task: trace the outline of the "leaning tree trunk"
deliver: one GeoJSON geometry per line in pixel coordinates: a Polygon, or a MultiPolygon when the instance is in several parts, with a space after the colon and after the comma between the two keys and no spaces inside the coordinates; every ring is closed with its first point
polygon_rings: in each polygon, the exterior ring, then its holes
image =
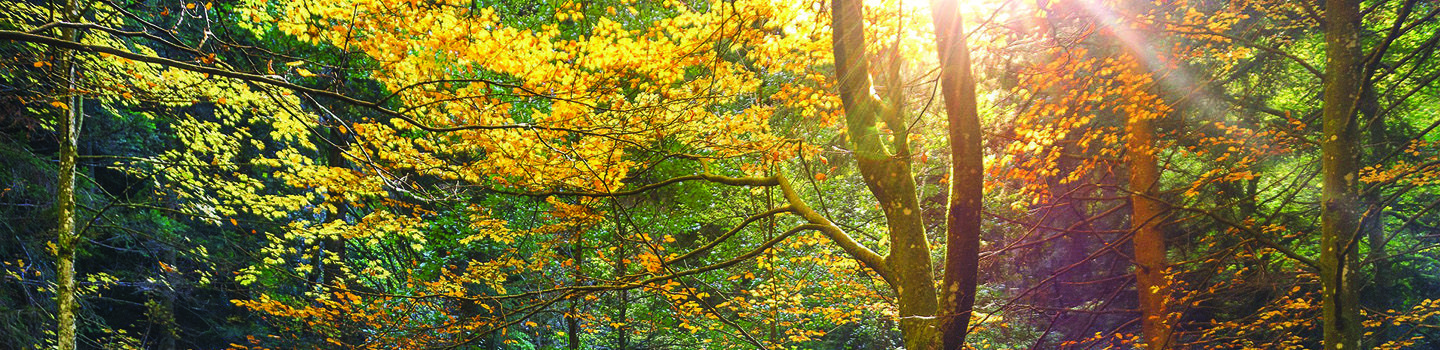
{"type": "Polygon", "coordinates": [[[894,100],[888,109],[872,94],[864,30],[863,4],[857,0],[834,0],[832,4],[833,47],[839,92],[844,110],[848,135],[852,144],[858,167],[867,186],[882,207],[890,235],[891,254],[883,262],[893,275],[887,280],[897,295],[900,327],[908,349],[934,349],[939,338],[933,320],[937,305],[929,248],[911,168],[903,111],[894,100]],[[879,123],[883,120],[893,133],[893,143],[887,146],[882,136],[879,123]]]}
{"type": "Polygon", "coordinates": [[[1157,192],[1159,172],[1154,150],[1154,128],[1149,115],[1130,115],[1128,122],[1127,156],[1130,166],[1131,203],[1132,207],[1131,228],[1134,234],[1132,239],[1136,266],[1136,283],[1142,320],[1142,330],[1148,349],[1157,350],[1166,348],[1172,330],[1166,320],[1166,307],[1164,299],[1167,293],[1164,271],[1167,265],[1164,236],[1158,225],[1162,219],[1163,205],[1155,196],[1157,192]]]}
{"type": "Polygon", "coordinates": [[[974,304],[977,282],[978,256],[983,189],[983,157],[980,127],[976,104],[975,80],[971,71],[968,46],[964,39],[963,22],[955,0],[940,0],[932,3],[932,14],[941,69],[940,81],[948,123],[948,135],[952,158],[949,196],[947,200],[946,233],[946,256],[940,303],[939,324],[943,349],[956,350],[963,348],[974,304]]]}
{"type": "Polygon", "coordinates": [[[1361,319],[1356,291],[1357,241],[1359,212],[1356,188],[1358,178],[1356,145],[1359,131],[1355,120],[1362,84],[1359,2],[1355,0],[1326,0],[1325,35],[1327,57],[1323,96],[1322,181],[1322,231],[1319,275],[1322,280],[1323,328],[1325,349],[1359,349],[1361,334],[1361,319]]]}
{"type": "MultiPolygon", "coordinates": [[[[65,94],[68,98],[67,110],[59,120],[56,130],[60,133],[59,144],[59,159],[56,208],[58,215],[58,227],[56,247],[56,290],[57,350],[72,350],[76,348],[76,311],[77,307],[74,262],[76,247],[79,241],[76,230],[75,175],[78,151],[78,140],[83,118],[83,103],[78,91],[78,77],[74,51],[56,57],[59,63],[59,71],[66,75],[68,85],[65,94]]],[[[76,0],[68,0],[63,7],[63,16],[69,22],[78,22],[80,7],[76,0]]],[[[61,32],[64,40],[77,42],[77,34],[74,29],[64,28],[61,32]]]]}

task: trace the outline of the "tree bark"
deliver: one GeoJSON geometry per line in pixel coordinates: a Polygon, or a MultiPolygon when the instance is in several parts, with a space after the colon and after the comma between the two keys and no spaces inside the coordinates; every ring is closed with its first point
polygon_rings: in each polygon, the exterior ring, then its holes
{"type": "Polygon", "coordinates": [[[1356,187],[1358,176],[1357,141],[1359,132],[1355,117],[1360,97],[1362,83],[1359,2],[1355,0],[1327,0],[1324,26],[1327,56],[1323,95],[1322,182],[1322,231],[1319,275],[1322,280],[1322,307],[1324,342],[1325,349],[1359,349],[1361,334],[1361,319],[1356,291],[1357,243],[1360,216],[1356,187]]]}
{"type": "MultiPolygon", "coordinates": [[[[1372,190],[1364,193],[1360,203],[1364,206],[1363,215],[1360,221],[1368,247],[1366,260],[1373,261],[1373,272],[1368,289],[1377,293],[1364,292],[1375,297],[1367,299],[1369,306],[1384,309],[1394,308],[1391,297],[1384,292],[1394,287],[1393,280],[1390,275],[1390,262],[1383,258],[1386,254],[1386,245],[1387,241],[1384,221],[1385,207],[1381,190],[1372,190]]],[[[1374,91],[1373,82],[1367,82],[1363,89],[1359,116],[1369,121],[1366,127],[1370,155],[1365,163],[1379,165],[1383,157],[1393,152],[1384,116],[1379,114],[1379,101],[1374,91]]],[[[1367,69],[1365,73],[1368,77],[1371,71],[1367,69]]]]}
{"type": "Polygon", "coordinates": [[[1134,234],[1132,239],[1136,266],[1136,274],[1142,329],[1147,348],[1154,350],[1165,349],[1172,331],[1166,319],[1166,304],[1164,300],[1168,293],[1163,270],[1168,266],[1164,236],[1158,225],[1163,219],[1163,204],[1153,196],[1157,193],[1159,173],[1157,161],[1154,152],[1154,128],[1150,116],[1130,115],[1127,124],[1129,134],[1127,149],[1130,168],[1129,180],[1132,193],[1131,197],[1132,211],[1130,227],[1134,234]]]}
{"type": "MultiPolygon", "coordinates": [[[[321,276],[320,281],[326,289],[337,288],[343,283],[343,274],[346,256],[346,241],[340,234],[322,239],[323,251],[319,272],[321,276]]],[[[328,139],[324,143],[325,160],[327,166],[337,168],[345,167],[344,151],[347,146],[347,142],[342,129],[345,123],[337,118],[331,120],[334,125],[329,128],[328,139]]],[[[341,203],[335,203],[336,211],[330,221],[344,221],[346,203],[342,199],[341,203]]]]}
{"type": "MultiPolygon", "coordinates": [[[[623,289],[617,292],[616,307],[618,315],[614,321],[621,324],[613,330],[616,336],[616,344],[615,349],[620,350],[625,350],[629,349],[629,331],[627,312],[629,305],[628,291],[623,289]]],[[[626,266],[623,261],[627,256],[627,252],[625,244],[626,232],[626,227],[617,220],[616,221],[615,241],[617,254],[614,258],[614,276],[622,276],[626,274],[626,266]]]]}
{"type": "Polygon", "coordinates": [[[885,214],[891,252],[883,261],[892,274],[888,281],[897,294],[900,327],[908,349],[934,349],[938,340],[934,319],[937,302],[928,244],[910,163],[905,126],[901,108],[885,108],[872,93],[863,27],[863,4],[857,0],[833,0],[832,5],[833,46],[838,86],[846,120],[848,136],[853,147],[858,167],[867,186],[879,202],[885,214]],[[895,135],[889,151],[878,126],[882,119],[895,135]]]}
{"type": "MultiPolygon", "coordinates": [[[[577,350],[581,348],[579,309],[581,300],[572,299],[568,301],[568,311],[565,315],[568,349],[577,350]]],[[[582,242],[583,233],[582,228],[576,227],[573,228],[575,236],[571,249],[575,265],[572,278],[574,279],[575,285],[584,285],[583,278],[584,254],[582,242]]]]}
{"type": "MultiPolygon", "coordinates": [[[[68,97],[67,109],[57,125],[60,137],[57,195],[58,228],[55,253],[56,257],[57,349],[62,350],[72,350],[76,348],[76,313],[77,307],[74,262],[76,247],[79,241],[76,230],[75,175],[78,152],[78,140],[83,120],[83,101],[77,92],[79,75],[75,66],[73,50],[57,56],[60,65],[58,70],[67,75],[68,87],[65,93],[68,97]]],[[[68,22],[78,22],[80,10],[76,0],[65,2],[62,13],[68,22]]],[[[66,41],[78,41],[75,29],[65,28],[60,31],[66,41]]]]}
{"type": "Polygon", "coordinates": [[[961,17],[955,0],[941,0],[932,2],[932,14],[941,69],[940,81],[948,123],[948,140],[951,151],[950,187],[947,202],[946,227],[946,258],[941,294],[939,323],[943,350],[957,350],[963,348],[974,304],[977,284],[978,257],[983,189],[983,156],[980,125],[976,104],[976,89],[961,17]]]}

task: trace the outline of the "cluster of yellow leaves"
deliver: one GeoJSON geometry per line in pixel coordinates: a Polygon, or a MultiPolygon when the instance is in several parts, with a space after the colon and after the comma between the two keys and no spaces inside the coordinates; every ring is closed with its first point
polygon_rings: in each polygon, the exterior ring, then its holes
{"type": "Polygon", "coordinates": [[[1429,142],[1422,140],[1417,140],[1410,143],[1403,152],[1407,156],[1415,158],[1412,160],[1400,159],[1387,166],[1373,165],[1360,171],[1360,181],[1370,183],[1391,182],[1421,186],[1440,184],[1440,142],[1429,142]]]}
{"type": "MultiPolygon", "coordinates": [[[[1418,327],[1428,325],[1433,325],[1440,321],[1440,299],[1425,299],[1420,301],[1414,306],[1407,310],[1400,311],[1394,310],[1387,310],[1371,317],[1362,324],[1366,331],[1365,336],[1371,336],[1377,331],[1395,327],[1418,327]]],[[[1425,339],[1423,335],[1416,334],[1407,338],[1391,340],[1374,348],[1386,350],[1411,348],[1416,342],[1425,339]]]]}
{"type": "Polygon", "coordinates": [[[1061,342],[1060,346],[1067,348],[1074,347],[1094,347],[1093,344],[1107,344],[1100,347],[1113,348],[1128,348],[1132,347],[1139,348],[1143,348],[1143,340],[1139,334],[1135,333],[1112,333],[1096,332],[1089,336],[1084,338],[1061,342]]]}
{"type": "Polygon", "coordinates": [[[1097,118],[1116,118],[1153,120],[1170,112],[1170,107],[1154,92],[1159,88],[1152,74],[1135,55],[1092,56],[1090,51],[1083,48],[1057,48],[1045,50],[1032,66],[1028,66],[1021,82],[1013,93],[1028,103],[1013,116],[1010,129],[1001,138],[1010,139],[1002,154],[990,158],[986,165],[990,179],[1016,187],[1030,203],[1014,203],[1013,207],[1020,208],[1035,205],[1059,194],[1052,193],[1047,178],[1055,178],[1057,184],[1074,184],[1097,172],[1110,171],[1115,164],[1104,159],[1118,157],[1127,152],[1155,152],[1155,149],[1126,149],[1123,142],[1128,133],[1124,130],[1097,122],[1097,118]],[[1097,156],[1077,158],[1077,154],[1093,154],[1097,156]]]}
{"type": "MultiPolygon", "coordinates": [[[[249,2],[242,14],[256,23],[276,23],[275,29],[307,42],[357,49],[380,63],[370,75],[396,94],[393,99],[412,120],[358,120],[339,129],[358,140],[344,155],[345,160],[366,166],[353,170],[318,164],[302,154],[314,146],[274,149],[275,157],[254,162],[279,169],[277,177],[304,194],[241,197],[240,192],[259,192],[254,181],[213,204],[226,216],[244,212],[275,220],[286,216],[295,221],[278,234],[269,234],[264,261],[240,276],[241,282],[255,282],[262,273],[279,271],[306,276],[333,257],[319,258],[318,242],[338,237],[369,246],[409,245],[422,252],[426,239],[416,231],[425,213],[388,198],[398,193],[420,195],[405,178],[413,175],[477,185],[527,190],[562,188],[594,192],[620,191],[634,163],[628,156],[631,149],[672,141],[709,156],[726,157],[773,149],[783,142],[768,129],[778,105],[754,102],[766,72],[807,72],[817,62],[828,62],[828,34],[813,18],[823,18],[804,5],[753,1],[713,3],[705,13],[678,5],[671,16],[640,20],[634,7],[609,7],[600,14],[580,3],[559,4],[551,23],[525,27],[489,8],[476,8],[465,2],[394,2],[359,0],[309,4],[249,2]],[[360,218],[346,219],[341,207],[376,202],[404,209],[378,209],[360,218]],[[719,56],[743,46],[752,68],[719,56]],[[431,127],[501,126],[443,132],[422,132],[416,123],[431,127]],[[586,25],[585,35],[573,35],[578,25],[586,25]]],[[[563,234],[601,219],[590,203],[569,203],[551,199],[553,223],[528,231],[510,230],[505,221],[490,217],[488,208],[471,206],[466,216],[474,233],[460,239],[460,244],[511,243],[525,235],[553,235],[541,244],[562,247],[563,234]]],[[[522,261],[511,258],[474,261],[433,281],[414,284],[421,290],[455,298],[476,291],[462,286],[476,282],[504,294],[505,269],[568,259],[541,254],[522,261]]],[[[837,104],[822,76],[808,72],[810,79],[785,83],[777,103],[802,115],[833,118],[837,104]]],[[[380,279],[405,278],[379,264],[364,264],[342,270],[380,279]]],[[[661,273],[662,250],[629,257],[650,273],[661,273]]],[[[273,128],[303,132],[318,118],[283,118],[273,128]]],[[[298,78],[325,78],[300,61],[280,67],[298,78]]],[[[284,311],[257,307],[263,313],[284,311]]]]}
{"type": "MultiPolygon", "coordinates": [[[[407,122],[368,123],[354,127],[374,143],[378,154],[398,169],[412,169],[425,174],[480,183],[498,177],[506,183],[526,188],[568,186],[599,191],[617,190],[631,165],[623,148],[671,139],[723,157],[773,147],[780,140],[768,134],[773,106],[758,104],[734,111],[716,111],[702,106],[736,104],[757,91],[762,75],[720,57],[716,38],[724,38],[732,47],[769,46],[776,39],[786,52],[751,51],[757,66],[786,65],[788,61],[814,64],[786,45],[799,36],[780,36],[741,23],[783,23],[806,12],[797,6],[764,2],[713,3],[707,13],[681,7],[674,17],[659,18],[654,23],[637,24],[634,10],[608,8],[603,15],[582,14],[581,3],[563,3],[553,18],[556,22],[538,28],[514,27],[491,8],[474,8],[467,3],[392,3],[366,0],[281,5],[272,9],[253,2],[248,14],[262,21],[274,20],[279,30],[302,40],[357,48],[382,63],[374,75],[397,95],[396,100],[408,106],[417,122],[440,127],[465,125],[534,125],[506,130],[473,130],[416,137],[399,136],[415,128],[407,122]],[[561,29],[583,21],[589,33],[577,38],[561,29]],[[444,79],[483,79],[495,82],[428,83],[444,79]],[[454,161],[481,151],[486,156],[467,162],[454,161]],[[552,127],[588,132],[580,136],[552,127]],[[703,70],[704,74],[688,74],[687,70],[703,70]]],[[[794,71],[808,66],[788,64],[794,71]]]]}
{"type": "MultiPolygon", "coordinates": [[[[261,180],[244,171],[250,165],[286,166],[305,164],[303,157],[295,157],[296,151],[282,150],[273,157],[247,158],[240,155],[249,152],[264,150],[264,145],[252,137],[251,129],[262,126],[275,139],[282,140],[299,149],[314,149],[304,125],[312,116],[296,113],[300,100],[292,94],[250,85],[240,81],[99,54],[99,59],[87,62],[82,80],[76,82],[85,98],[98,101],[98,108],[114,109],[118,106],[136,107],[143,105],[176,109],[195,106],[214,107],[214,120],[199,120],[188,113],[156,121],[172,128],[183,147],[135,163],[154,164],[154,168],[160,169],[157,179],[161,184],[157,190],[172,194],[189,204],[179,210],[219,222],[224,217],[233,216],[243,211],[274,219],[304,205],[303,197],[287,196],[261,196],[256,194],[263,185],[261,180]]],[[[127,39],[98,32],[80,37],[83,43],[155,57],[158,53],[146,46],[125,44],[127,39]]],[[[17,2],[20,11],[8,11],[0,20],[1,24],[44,23],[43,18],[29,18],[49,11],[17,2]]],[[[101,25],[123,27],[120,17],[102,17],[101,25]]],[[[95,13],[111,13],[116,11],[107,4],[96,4],[95,13]]],[[[116,167],[133,171],[147,167],[142,165],[117,163],[116,167]]]]}
{"type": "MultiPolygon", "coordinates": [[[[1304,280],[1272,298],[1269,303],[1245,317],[1227,321],[1196,325],[1199,330],[1195,342],[1207,349],[1304,349],[1309,339],[1307,333],[1318,330],[1320,309],[1318,281],[1304,280]]],[[[1185,306],[1192,308],[1199,307],[1206,303],[1223,303],[1227,301],[1213,299],[1216,292],[1235,289],[1240,284],[1247,283],[1243,276],[1249,275],[1250,267],[1239,264],[1218,264],[1215,269],[1218,276],[1215,282],[1199,286],[1183,285],[1179,289],[1185,306]]]]}
{"type": "Polygon", "coordinates": [[[1260,19],[1265,27],[1280,31],[1309,26],[1316,26],[1311,17],[1304,15],[1310,10],[1294,2],[1271,0],[1253,0],[1230,2],[1223,6],[1212,6],[1191,0],[1175,1],[1173,6],[1166,7],[1174,10],[1148,13],[1141,16],[1142,20],[1155,28],[1164,30],[1187,40],[1183,44],[1177,41],[1172,51],[1181,59],[1202,63],[1230,67],[1253,56],[1255,49],[1247,45],[1237,45],[1231,37],[1224,34],[1233,32],[1237,24],[1249,21],[1252,17],[1260,19]],[[1288,18],[1283,21],[1275,21],[1270,18],[1288,18]]]}
{"type": "Polygon", "coordinates": [[[1196,177],[1184,193],[1188,198],[1202,193],[1201,189],[1209,185],[1255,179],[1259,176],[1252,168],[1258,164],[1260,160],[1288,153],[1302,146],[1291,144],[1297,140],[1286,137],[1283,132],[1276,130],[1257,131],[1251,128],[1216,121],[1212,124],[1213,128],[1199,134],[1198,143],[1205,146],[1192,146],[1179,150],[1181,154],[1206,158],[1213,162],[1215,167],[1196,177]]]}
{"type": "MultiPolygon", "coordinates": [[[[236,278],[241,285],[248,285],[259,279],[261,275],[268,273],[293,276],[305,276],[313,272],[321,265],[335,265],[343,263],[337,255],[324,253],[318,249],[322,241],[342,239],[380,248],[383,244],[392,244],[422,251],[427,239],[418,229],[426,224],[418,217],[398,215],[388,210],[375,210],[353,222],[342,220],[330,220],[316,221],[299,219],[288,222],[279,233],[266,232],[267,245],[260,250],[261,262],[242,270],[236,278]]],[[[366,266],[363,271],[372,276],[385,277],[389,272],[372,270],[372,266],[366,266]]],[[[350,274],[351,266],[344,266],[341,271],[328,272],[350,274]]]]}
{"type": "MultiPolygon", "coordinates": [[[[286,322],[299,321],[325,338],[329,346],[348,348],[419,348],[450,345],[462,337],[484,332],[506,321],[498,311],[496,301],[489,301],[475,293],[482,287],[493,291],[493,295],[504,295],[508,293],[503,283],[513,274],[538,272],[547,268],[535,262],[556,258],[551,256],[536,256],[534,262],[505,257],[483,261],[474,260],[438,267],[438,274],[420,279],[411,271],[386,271],[387,266],[377,264],[367,267],[361,272],[368,281],[387,281],[396,285],[394,289],[378,291],[371,287],[353,289],[344,278],[332,284],[319,285],[299,298],[261,293],[249,300],[231,300],[234,304],[266,317],[286,322]],[[361,329],[425,330],[421,332],[383,332],[358,343],[349,343],[354,338],[345,336],[361,329]]],[[[283,269],[288,262],[310,260],[318,265],[306,252],[296,252],[293,247],[285,247],[284,260],[269,261],[253,267],[240,277],[243,284],[249,276],[251,281],[260,269],[283,269]]],[[[384,217],[375,219],[370,230],[386,230],[382,225],[398,218],[384,217]]],[[[413,267],[430,263],[411,260],[406,265],[413,267]]],[[[292,266],[294,274],[304,274],[307,270],[292,266]]],[[[496,221],[487,221],[476,225],[502,225],[496,221]]],[[[272,242],[294,242],[294,240],[272,238],[272,242]]],[[[359,233],[370,236],[383,236],[385,233],[359,233]]],[[[340,263],[326,259],[325,264],[340,263]]],[[[349,276],[348,270],[339,273],[349,276]]]]}

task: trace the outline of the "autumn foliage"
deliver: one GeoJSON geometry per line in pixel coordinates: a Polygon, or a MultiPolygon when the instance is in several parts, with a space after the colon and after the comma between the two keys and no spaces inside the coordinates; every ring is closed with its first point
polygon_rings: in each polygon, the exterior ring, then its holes
{"type": "Polygon", "coordinates": [[[0,348],[349,348],[580,349],[879,348],[1422,349],[1440,346],[1440,230],[1440,95],[1439,4],[1412,0],[1247,1],[1029,0],[991,1],[509,1],[399,0],[160,2],[0,1],[0,211],[7,237],[0,237],[0,348]]]}

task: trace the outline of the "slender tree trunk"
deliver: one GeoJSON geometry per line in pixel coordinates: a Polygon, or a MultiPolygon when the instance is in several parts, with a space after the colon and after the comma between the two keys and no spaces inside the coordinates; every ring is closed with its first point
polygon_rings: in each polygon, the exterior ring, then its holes
{"type": "MultiPolygon", "coordinates": [[[[618,314],[615,321],[621,325],[614,330],[616,337],[616,350],[627,350],[629,346],[628,322],[627,313],[629,302],[627,290],[621,290],[617,292],[617,308],[618,314]]],[[[625,226],[617,220],[616,229],[616,239],[617,255],[615,256],[614,275],[618,277],[626,274],[626,266],[623,262],[627,255],[626,246],[624,245],[626,234],[625,226]]]]}
{"type": "Polygon", "coordinates": [[[971,72],[968,46],[964,39],[963,18],[959,15],[956,0],[940,0],[932,3],[932,14],[941,69],[940,81],[948,122],[948,137],[952,155],[950,187],[947,201],[946,230],[946,256],[940,303],[939,324],[943,349],[956,350],[963,348],[974,304],[977,281],[978,257],[983,189],[983,157],[980,126],[976,104],[975,80],[971,72]]]}
{"type": "MultiPolygon", "coordinates": [[[[326,288],[333,288],[344,282],[342,279],[346,255],[346,241],[342,236],[336,235],[322,240],[324,251],[320,272],[322,276],[321,281],[326,288]]],[[[328,140],[324,145],[327,167],[345,167],[344,150],[346,146],[345,134],[341,131],[344,123],[338,119],[331,120],[335,125],[330,128],[328,140]]],[[[337,209],[332,220],[344,220],[346,203],[336,203],[337,209]]]]}
{"type": "Polygon", "coordinates": [[[1356,186],[1358,178],[1357,150],[1358,129],[1355,116],[1360,98],[1362,81],[1359,2],[1355,0],[1326,0],[1325,35],[1327,57],[1323,96],[1322,179],[1322,232],[1319,275],[1322,280],[1323,328],[1325,349],[1359,349],[1361,333],[1361,319],[1356,291],[1357,247],[1359,212],[1356,186]]]}
{"type": "MultiPolygon", "coordinates": [[[[1383,293],[1393,287],[1389,262],[1381,258],[1385,256],[1386,236],[1384,222],[1384,209],[1382,191],[1366,192],[1361,200],[1366,209],[1361,220],[1361,226],[1366,238],[1368,249],[1366,259],[1374,262],[1371,288],[1377,297],[1369,300],[1371,306],[1385,309],[1392,308],[1391,299],[1383,293]]],[[[1372,86],[1366,86],[1362,95],[1359,115],[1370,122],[1366,125],[1370,155],[1368,163],[1379,164],[1380,159],[1392,151],[1384,116],[1379,115],[1379,104],[1372,86]]]]}
{"type": "Polygon", "coordinates": [[[1131,115],[1127,127],[1129,134],[1127,149],[1130,168],[1130,178],[1132,213],[1131,218],[1138,294],[1142,321],[1142,329],[1148,349],[1165,349],[1172,331],[1166,319],[1166,305],[1164,299],[1168,293],[1163,272],[1167,266],[1165,238],[1158,225],[1163,219],[1163,204],[1154,197],[1158,187],[1159,170],[1154,152],[1154,129],[1149,116],[1131,115]]]}
{"type": "MultiPolygon", "coordinates": [[[[59,55],[60,71],[67,75],[68,87],[65,93],[68,97],[67,109],[57,126],[60,136],[57,194],[58,229],[56,246],[57,272],[56,292],[57,314],[57,350],[72,350],[76,348],[76,312],[77,308],[74,257],[78,240],[76,229],[75,176],[78,151],[78,140],[83,120],[83,101],[78,92],[78,75],[73,51],[59,55]]],[[[68,0],[63,9],[63,16],[67,21],[79,22],[77,0],[68,0]]],[[[61,31],[65,40],[77,41],[76,30],[66,28],[61,31]]]]}
{"type": "Polygon", "coordinates": [[[891,253],[884,261],[892,273],[891,286],[897,293],[900,327],[908,349],[932,349],[937,346],[938,336],[933,318],[937,305],[929,248],[911,169],[903,112],[900,108],[885,108],[871,92],[864,28],[863,5],[859,0],[833,0],[832,7],[833,43],[839,91],[845,113],[848,136],[853,146],[858,167],[867,186],[884,211],[889,232],[891,253]],[[878,124],[883,120],[893,133],[893,143],[887,147],[878,124]]]}
{"type": "MultiPolygon", "coordinates": [[[[568,347],[573,350],[577,350],[581,348],[580,329],[580,320],[578,316],[580,300],[573,299],[568,302],[568,311],[565,315],[568,341],[568,347]]],[[[572,253],[575,264],[573,274],[574,283],[577,285],[582,285],[584,258],[584,248],[581,243],[583,234],[582,228],[575,227],[575,237],[572,246],[572,253]]]]}
{"type": "MultiPolygon", "coordinates": [[[[156,290],[158,302],[157,310],[151,310],[152,324],[161,331],[155,350],[172,350],[177,349],[177,342],[179,334],[175,317],[175,302],[177,298],[177,292],[172,288],[156,290]]],[[[163,251],[161,255],[166,264],[170,266],[176,266],[176,255],[173,249],[163,251]]],[[[166,284],[172,286],[180,282],[177,275],[169,271],[162,271],[163,277],[166,284]]]]}

